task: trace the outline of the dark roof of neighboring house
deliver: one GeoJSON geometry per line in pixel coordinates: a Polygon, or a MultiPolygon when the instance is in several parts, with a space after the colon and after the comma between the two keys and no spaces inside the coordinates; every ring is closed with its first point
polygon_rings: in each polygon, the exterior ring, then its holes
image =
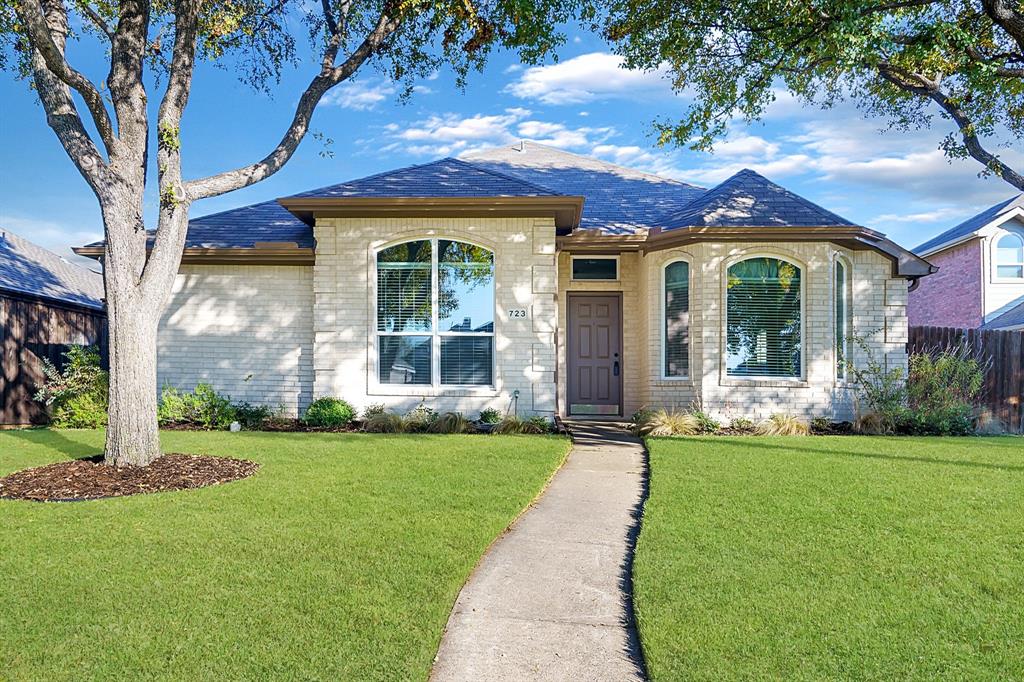
{"type": "Polygon", "coordinates": [[[556,196],[561,194],[527,181],[455,158],[446,158],[421,165],[410,166],[373,175],[363,178],[297,194],[287,198],[415,198],[438,197],[523,197],[556,196]]]}
{"type": "Polygon", "coordinates": [[[580,227],[584,229],[597,229],[610,234],[628,234],[663,226],[663,220],[703,194],[707,190],[692,185],[529,141],[524,141],[513,145],[480,151],[464,157],[470,163],[519,178],[566,194],[585,198],[580,227]]]}
{"type": "Polygon", "coordinates": [[[928,252],[936,247],[949,243],[958,241],[970,236],[996,220],[1003,214],[1015,208],[1024,208],[1024,193],[994,205],[950,229],[923,243],[913,249],[914,253],[921,254],[928,252]]]}
{"type": "Polygon", "coordinates": [[[663,226],[665,230],[686,227],[808,227],[853,226],[851,222],[783,188],[752,170],[744,169],[695,199],[679,212],[667,218],[663,226]]]}
{"type": "Polygon", "coordinates": [[[36,298],[41,298],[83,307],[102,309],[103,305],[104,289],[101,275],[69,261],[55,253],[28,241],[9,231],[0,229],[0,289],[36,298]]]}
{"type": "Polygon", "coordinates": [[[1019,304],[986,323],[980,329],[989,330],[1007,329],[1020,327],[1024,327],[1024,301],[1021,301],[1019,304]]]}

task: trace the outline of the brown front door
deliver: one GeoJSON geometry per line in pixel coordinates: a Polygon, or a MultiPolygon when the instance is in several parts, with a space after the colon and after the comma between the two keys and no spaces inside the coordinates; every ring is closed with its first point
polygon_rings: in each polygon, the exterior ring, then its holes
{"type": "Polygon", "coordinates": [[[619,294],[568,294],[568,332],[567,336],[568,396],[569,415],[604,414],[621,415],[622,360],[621,355],[621,298],[619,294]]]}

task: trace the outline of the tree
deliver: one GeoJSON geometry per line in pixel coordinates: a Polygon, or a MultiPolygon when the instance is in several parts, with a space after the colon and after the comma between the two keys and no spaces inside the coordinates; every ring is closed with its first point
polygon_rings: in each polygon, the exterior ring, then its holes
{"type": "Polygon", "coordinates": [[[676,91],[692,95],[695,101],[679,121],[657,123],[661,143],[687,144],[696,149],[709,149],[735,116],[756,121],[774,99],[780,85],[804,101],[827,107],[850,97],[871,114],[886,118],[896,130],[930,126],[935,113],[954,122],[958,131],[947,136],[941,145],[948,157],[972,157],[983,165],[982,175],[993,174],[1024,191],[1024,168],[1012,168],[993,151],[993,143],[1007,145],[1019,142],[1024,134],[1024,7],[1019,0],[827,0],[807,2],[704,0],[613,0],[605,31],[630,68],[654,69],[667,64],[676,91]]]}
{"type": "Polygon", "coordinates": [[[105,237],[104,266],[110,333],[110,407],[104,459],[114,465],[146,465],[159,455],[156,409],[156,331],[183,253],[190,208],[194,202],[252,185],[276,173],[289,161],[308,131],[317,104],[327,91],[348,79],[368,63],[373,63],[411,91],[413,82],[444,65],[452,66],[461,85],[470,71],[481,68],[494,46],[516,50],[524,62],[535,63],[553,51],[564,38],[556,29],[578,9],[574,0],[321,0],[320,5],[292,0],[163,0],[4,0],[0,7],[0,38],[5,39],[4,64],[15,64],[32,81],[53,132],[96,196],[103,216],[105,237]],[[242,78],[257,88],[271,88],[285,66],[300,64],[298,43],[289,26],[307,27],[316,67],[280,140],[267,155],[251,164],[205,177],[187,178],[182,167],[181,124],[200,60],[237,65],[242,78]],[[109,59],[109,74],[98,84],[67,61],[66,46],[71,39],[100,41],[109,59]],[[155,230],[148,233],[143,215],[143,193],[150,174],[155,174],[160,201],[155,230]],[[158,108],[151,112],[146,106],[151,94],[162,85],[158,108]],[[155,145],[155,170],[146,162],[155,145]],[[84,105],[89,125],[79,113],[84,105]]]}

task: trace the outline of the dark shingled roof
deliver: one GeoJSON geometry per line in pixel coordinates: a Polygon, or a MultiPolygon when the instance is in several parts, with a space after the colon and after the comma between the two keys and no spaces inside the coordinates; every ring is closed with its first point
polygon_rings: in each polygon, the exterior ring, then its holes
{"type": "Polygon", "coordinates": [[[986,330],[1011,329],[1013,328],[1024,327],[1024,301],[1021,301],[1019,304],[986,323],[981,326],[981,329],[986,330]]]}
{"type": "Polygon", "coordinates": [[[677,213],[667,219],[664,230],[688,227],[796,227],[851,226],[851,222],[787,190],[749,169],[743,169],[693,201],[677,213]]]}
{"type": "Polygon", "coordinates": [[[524,141],[513,145],[480,151],[464,157],[468,162],[573,196],[583,196],[585,200],[580,228],[595,229],[611,234],[629,234],[662,226],[665,218],[705,192],[702,188],[529,141],[524,141]]]}
{"type": "Polygon", "coordinates": [[[0,289],[28,296],[42,298],[89,308],[102,309],[103,305],[104,289],[101,275],[71,262],[6,230],[0,230],[0,289]]]}
{"type": "Polygon", "coordinates": [[[384,198],[469,197],[520,197],[557,196],[558,193],[524,180],[491,170],[455,158],[445,158],[431,163],[411,166],[309,191],[294,195],[288,198],[384,198]]]}
{"type": "Polygon", "coordinates": [[[936,247],[968,237],[999,218],[1003,214],[1015,208],[1020,207],[1024,208],[1024,193],[992,206],[978,214],[914,248],[913,252],[917,254],[923,254],[936,247]]]}

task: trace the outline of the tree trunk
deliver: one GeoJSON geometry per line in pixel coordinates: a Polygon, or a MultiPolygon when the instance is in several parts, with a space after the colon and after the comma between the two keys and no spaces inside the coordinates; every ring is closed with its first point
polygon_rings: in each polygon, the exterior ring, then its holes
{"type": "Polygon", "coordinates": [[[108,418],[104,459],[107,464],[119,466],[146,466],[160,455],[157,415],[156,335],[159,316],[158,311],[142,309],[143,305],[122,293],[108,291],[110,382],[108,418]]]}

